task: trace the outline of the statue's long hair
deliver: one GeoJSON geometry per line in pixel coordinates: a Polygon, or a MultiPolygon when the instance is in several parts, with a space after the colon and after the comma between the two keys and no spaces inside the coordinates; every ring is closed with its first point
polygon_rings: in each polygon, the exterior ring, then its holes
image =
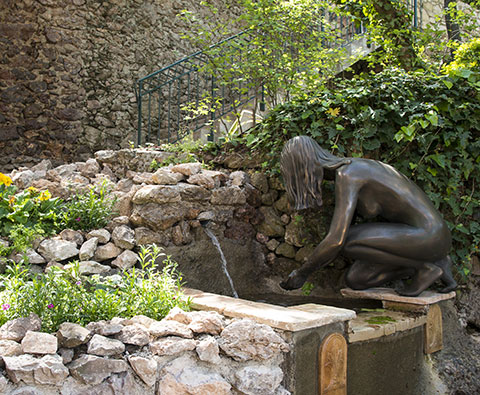
{"type": "Polygon", "coordinates": [[[349,159],[336,157],[320,147],[316,141],[307,136],[298,136],[289,140],[285,145],[282,151],[280,163],[283,177],[288,198],[294,205],[295,210],[300,210],[310,208],[318,208],[322,206],[322,197],[321,186],[323,179],[324,169],[328,169],[333,170],[343,165],[351,162],[349,159]]]}

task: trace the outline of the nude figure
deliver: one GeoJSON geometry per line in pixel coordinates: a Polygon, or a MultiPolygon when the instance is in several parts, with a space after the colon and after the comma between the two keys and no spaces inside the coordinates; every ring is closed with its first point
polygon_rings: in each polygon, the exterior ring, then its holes
{"type": "Polygon", "coordinates": [[[311,137],[299,136],[287,141],[281,156],[281,168],[288,197],[296,209],[319,208],[322,204],[321,186],[324,177],[335,181],[335,210],[328,233],[312,254],[299,269],[293,271],[282,285],[287,290],[301,288],[310,273],[328,264],[340,254],[354,261],[346,275],[346,284],[353,289],[363,289],[381,286],[392,280],[411,278],[411,283],[399,292],[406,296],[417,296],[440,278],[446,286],[440,292],[449,292],[457,287],[451,273],[451,261],[448,253],[451,247],[451,234],[441,215],[421,189],[393,167],[378,161],[359,158],[339,158],[322,149],[311,137]],[[376,218],[378,222],[351,224],[355,212],[366,219],[376,218]]]}

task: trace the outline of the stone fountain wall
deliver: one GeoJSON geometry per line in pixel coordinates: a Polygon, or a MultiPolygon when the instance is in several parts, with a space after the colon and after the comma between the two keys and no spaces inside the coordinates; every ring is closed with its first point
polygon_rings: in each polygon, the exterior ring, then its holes
{"type": "Polygon", "coordinates": [[[106,393],[117,393],[133,395],[148,394],[166,395],[173,394],[272,394],[285,395],[290,393],[281,386],[283,372],[280,366],[284,353],[291,349],[282,336],[270,327],[247,319],[228,319],[215,312],[185,312],[175,307],[164,320],[156,321],[144,316],[136,316],[130,319],[115,318],[111,320],[90,323],[85,327],[71,323],[62,323],[55,334],[40,333],[41,320],[34,314],[7,322],[0,329],[0,394],[42,394],[47,395],[68,394],[72,395],[106,393]]]}
{"type": "MultiPolygon", "coordinates": [[[[227,278],[222,272],[221,257],[203,227],[208,227],[218,239],[237,292],[242,296],[284,292],[278,285],[292,270],[298,267],[327,230],[329,215],[318,213],[322,220],[312,222],[315,227],[309,227],[305,219],[294,215],[287,201],[283,187],[277,178],[269,178],[264,174],[253,169],[245,171],[234,170],[243,164],[230,154],[222,170],[208,170],[199,163],[187,163],[163,167],[154,172],[148,170],[153,158],[158,162],[174,154],[159,151],[126,149],[118,151],[98,151],[95,159],[54,167],[47,160],[31,168],[20,168],[10,173],[14,183],[20,188],[34,187],[49,190],[54,196],[67,197],[72,193],[106,182],[116,200],[116,216],[106,228],[89,233],[65,231],[55,238],[40,241],[30,253],[29,259],[40,272],[50,265],[61,265],[72,259],[79,259],[82,272],[112,274],[135,265],[137,246],[155,243],[176,261],[189,287],[232,296],[232,291],[227,278]]],[[[322,274],[325,286],[321,287],[327,294],[341,287],[342,262],[340,258],[338,268],[329,268],[327,275],[322,274]]]]}
{"type": "MultiPolygon", "coordinates": [[[[100,146],[105,149],[128,146],[128,140],[134,140],[137,119],[134,81],[197,50],[182,36],[190,27],[176,16],[184,8],[202,13],[199,2],[192,0],[2,0],[0,4],[0,171],[12,170],[15,164],[33,165],[45,157],[63,163],[87,157],[100,146]]],[[[211,3],[218,8],[218,18],[226,19],[239,12],[238,7],[227,8],[228,2],[215,0],[211,3]]]]}

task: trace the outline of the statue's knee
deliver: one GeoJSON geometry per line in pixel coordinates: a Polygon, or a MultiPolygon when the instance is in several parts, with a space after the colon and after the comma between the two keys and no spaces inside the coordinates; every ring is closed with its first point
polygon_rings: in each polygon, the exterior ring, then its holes
{"type": "Polygon", "coordinates": [[[361,273],[362,272],[355,267],[353,265],[347,273],[346,272],[345,281],[347,286],[353,289],[364,289],[366,288],[365,281],[365,275],[361,273]]]}

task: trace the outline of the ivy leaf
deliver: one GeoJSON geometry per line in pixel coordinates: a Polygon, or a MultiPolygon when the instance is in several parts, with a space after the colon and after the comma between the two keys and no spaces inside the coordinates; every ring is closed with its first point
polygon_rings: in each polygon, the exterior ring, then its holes
{"type": "Polygon", "coordinates": [[[446,88],[451,89],[453,85],[453,83],[451,81],[447,80],[443,80],[443,83],[448,87],[446,88]]]}

